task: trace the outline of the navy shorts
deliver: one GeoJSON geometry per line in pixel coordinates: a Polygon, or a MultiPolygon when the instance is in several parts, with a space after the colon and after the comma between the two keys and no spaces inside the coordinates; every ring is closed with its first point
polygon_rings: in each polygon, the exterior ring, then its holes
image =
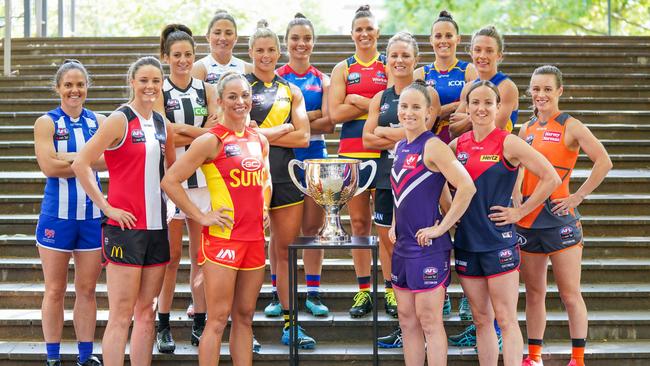
{"type": "Polygon", "coordinates": [[[167,229],[155,230],[140,230],[122,229],[118,227],[110,225],[103,225],[103,252],[104,264],[111,263],[119,265],[137,267],[149,267],[162,265],[166,265],[170,260],[170,250],[167,229]]]}
{"type": "Polygon", "coordinates": [[[457,248],[454,249],[455,261],[455,268],[458,275],[462,277],[494,277],[508,273],[519,269],[520,263],[520,253],[518,244],[511,247],[485,252],[470,252],[457,248]]]}
{"type": "Polygon", "coordinates": [[[36,242],[38,246],[62,252],[85,251],[97,250],[101,248],[101,218],[84,220],[62,219],[42,214],[40,214],[36,230],[36,242]]]}
{"type": "Polygon", "coordinates": [[[391,280],[394,287],[399,289],[406,290],[413,292],[421,292],[434,290],[440,286],[448,287],[451,279],[450,272],[450,251],[440,251],[425,256],[413,258],[406,258],[394,253],[392,256],[391,280]]]}
{"type": "Polygon", "coordinates": [[[517,227],[518,242],[522,251],[526,253],[551,255],[577,245],[582,245],[583,237],[581,222],[577,220],[569,224],[553,228],[529,229],[517,227]]]}
{"type": "Polygon", "coordinates": [[[393,199],[393,194],[391,189],[375,189],[374,214],[374,221],[376,225],[384,227],[389,227],[392,225],[393,209],[394,200],[393,199]]]}
{"type": "Polygon", "coordinates": [[[283,208],[300,204],[304,202],[304,195],[295,184],[291,182],[285,183],[272,183],[272,195],[270,203],[270,210],[283,208]]]}

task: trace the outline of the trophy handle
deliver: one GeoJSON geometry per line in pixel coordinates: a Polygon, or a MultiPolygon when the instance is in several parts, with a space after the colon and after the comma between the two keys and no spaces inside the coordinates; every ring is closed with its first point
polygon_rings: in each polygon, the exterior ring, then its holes
{"type": "Polygon", "coordinates": [[[288,167],[288,171],[291,179],[295,185],[303,194],[308,195],[306,187],[302,185],[298,179],[296,178],[295,173],[294,166],[298,164],[298,167],[304,171],[305,170],[305,166],[303,162],[299,160],[295,159],[293,159],[289,162],[288,167]]]}
{"type": "Polygon", "coordinates": [[[358,188],[354,195],[355,196],[365,191],[371,184],[374,178],[377,171],[377,165],[375,161],[373,160],[368,160],[364,162],[362,162],[359,166],[359,171],[360,171],[369,166],[371,167],[371,172],[369,178],[364,186],[358,188]]]}

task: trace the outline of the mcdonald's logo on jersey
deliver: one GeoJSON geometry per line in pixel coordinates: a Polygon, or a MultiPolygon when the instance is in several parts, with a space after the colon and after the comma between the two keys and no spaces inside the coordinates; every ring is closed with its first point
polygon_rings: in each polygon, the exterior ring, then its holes
{"type": "Polygon", "coordinates": [[[111,249],[111,257],[114,258],[118,258],[123,259],[123,248],[120,246],[113,246],[111,249]]]}

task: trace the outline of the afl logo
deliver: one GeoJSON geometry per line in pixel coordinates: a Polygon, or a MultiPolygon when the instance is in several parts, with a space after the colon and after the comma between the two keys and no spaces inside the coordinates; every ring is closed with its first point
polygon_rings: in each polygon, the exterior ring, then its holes
{"type": "Polygon", "coordinates": [[[564,240],[569,239],[574,237],[574,232],[572,227],[570,226],[565,226],[561,228],[559,234],[560,232],[561,239],[564,240]]]}
{"type": "Polygon", "coordinates": [[[180,108],[180,104],[179,100],[175,99],[168,99],[166,105],[165,110],[168,111],[179,110],[180,108]]]}
{"type": "Polygon", "coordinates": [[[350,73],[347,78],[348,84],[356,84],[360,83],[361,76],[360,73],[352,72],[354,73],[350,73]]]}
{"type": "Polygon", "coordinates": [[[464,166],[469,158],[469,154],[465,152],[460,152],[457,155],[457,159],[461,162],[464,166]]]}
{"type": "Polygon", "coordinates": [[[62,128],[57,128],[54,136],[54,140],[58,141],[63,140],[68,140],[69,138],[69,132],[67,128],[65,127],[60,127],[62,128]]]}
{"type": "Polygon", "coordinates": [[[426,281],[430,281],[437,280],[438,276],[438,269],[435,267],[425,267],[423,271],[423,280],[426,281]]]}
{"type": "Polygon", "coordinates": [[[532,145],[534,139],[534,135],[528,135],[525,140],[529,145],[532,145]]]}
{"type": "Polygon", "coordinates": [[[248,171],[256,171],[260,169],[262,164],[261,163],[258,159],[251,157],[249,157],[242,160],[241,163],[242,168],[248,171]]]}
{"type": "Polygon", "coordinates": [[[512,250],[508,249],[504,249],[499,252],[499,257],[502,258],[506,258],[512,256],[512,250]]]}
{"type": "Polygon", "coordinates": [[[380,114],[385,113],[390,107],[391,106],[387,103],[384,103],[380,108],[380,114]]]}
{"type": "Polygon", "coordinates": [[[437,82],[433,79],[429,79],[425,81],[426,85],[431,87],[435,87],[436,83],[437,82]]]}
{"type": "Polygon", "coordinates": [[[260,94],[255,94],[251,97],[253,104],[261,104],[264,100],[264,95],[260,94]]]}
{"type": "Polygon", "coordinates": [[[208,73],[206,77],[206,82],[210,83],[214,83],[215,82],[219,79],[219,75],[215,73],[208,73]]]}
{"type": "Polygon", "coordinates": [[[132,141],[132,143],[139,143],[146,142],[146,140],[144,132],[140,129],[133,129],[131,133],[132,141]]]}
{"type": "Polygon", "coordinates": [[[224,150],[226,157],[229,157],[241,155],[241,148],[236,144],[228,144],[224,146],[224,150]]]}

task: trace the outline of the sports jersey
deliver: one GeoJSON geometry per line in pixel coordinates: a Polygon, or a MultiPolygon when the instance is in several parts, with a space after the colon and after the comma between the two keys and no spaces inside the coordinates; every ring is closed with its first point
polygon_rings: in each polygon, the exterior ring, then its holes
{"type": "Polygon", "coordinates": [[[246,73],[245,72],[245,67],[246,63],[242,60],[232,56],[230,62],[226,64],[221,64],[214,59],[211,54],[209,54],[197,61],[203,64],[206,70],[206,75],[205,82],[212,84],[216,84],[222,75],[227,71],[233,70],[237,71],[242,74],[246,73]]]}
{"type": "MultiPolygon", "coordinates": [[[[384,90],[380,102],[380,107],[378,119],[378,126],[395,128],[400,126],[397,113],[399,101],[399,95],[396,94],[394,86],[384,90]]],[[[394,148],[386,150],[381,150],[376,175],[376,188],[381,189],[390,189],[390,174],[395,154],[394,148]]]]}
{"type": "Polygon", "coordinates": [[[511,196],[519,169],[510,165],[503,156],[503,143],[509,132],[495,128],[486,138],[479,142],[475,141],[473,132],[469,131],[460,136],[457,141],[456,154],[457,158],[464,166],[472,178],[477,190],[459,224],[455,235],[454,246],[469,252],[484,252],[497,250],[512,246],[516,243],[516,237],[514,224],[498,227],[489,219],[490,207],[495,206],[511,207],[511,196]]]}
{"type": "MultiPolygon", "coordinates": [[[[354,55],[346,59],[346,68],[345,72],[346,80],[346,95],[354,94],[362,96],[367,98],[371,98],[380,91],[385,90],[387,85],[386,64],[386,59],[384,55],[379,54],[367,63],[363,63],[354,55]]],[[[339,147],[339,155],[347,157],[360,158],[380,158],[380,150],[368,149],[364,148],[362,140],[363,128],[367,115],[363,115],[351,121],[348,121],[342,124],[339,147]]]]}
{"type": "MultiPolygon", "coordinates": [[[[518,109],[516,109],[511,112],[509,120],[505,127],[506,131],[511,132],[515,126],[518,119],[518,109]]],[[[492,82],[497,88],[500,84],[500,83],[509,78],[507,75],[499,71],[488,81],[492,82]]],[[[482,80],[477,79],[473,82],[478,82],[482,80]]]]}
{"type": "Polygon", "coordinates": [[[264,240],[263,215],[264,198],[263,194],[264,172],[264,161],[260,137],[253,129],[247,128],[241,133],[235,132],[220,124],[209,130],[221,143],[221,150],[211,162],[202,165],[201,168],[206,177],[213,211],[223,206],[232,209],[231,216],[233,220],[232,229],[228,228],[222,229],[218,226],[203,227],[203,233],[212,237],[244,241],[264,240]]]}
{"type": "MultiPolygon", "coordinates": [[[[163,102],[167,119],[172,123],[187,124],[197,127],[203,127],[207,119],[208,114],[206,92],[204,83],[200,80],[192,78],[190,84],[184,89],[178,87],[167,77],[163,84],[163,102]]],[[[184,188],[206,187],[205,178],[199,169],[186,180],[182,184],[184,188]]],[[[189,145],[176,147],[176,157],[177,159],[189,149],[189,145]]]]}
{"type": "MultiPolygon", "coordinates": [[[[53,217],[64,219],[86,220],[101,217],[101,212],[86,194],[81,185],[75,177],[67,178],[47,177],[43,200],[41,204],[41,213],[53,217]]],[[[95,114],[91,111],[84,108],[77,119],[73,119],[64,112],[61,107],[60,107],[46,113],[52,119],[54,126],[53,144],[56,152],[79,152],[98,129],[98,124],[95,114]]],[[[97,184],[101,189],[98,176],[94,173],[97,184]]]]}
{"type": "MultiPolygon", "coordinates": [[[[308,112],[317,110],[321,110],[322,106],[323,90],[323,74],[317,69],[311,65],[304,74],[299,74],[287,64],[285,64],[276,70],[276,74],[301,89],[305,103],[306,111],[308,112]]],[[[324,140],[324,134],[311,134],[311,141],[324,140]]]]}
{"type": "MultiPolygon", "coordinates": [[[[252,108],[250,114],[251,120],[256,121],[259,128],[268,128],[278,126],[285,123],[291,123],[291,116],[293,96],[291,91],[290,84],[282,78],[276,75],[271,83],[266,83],[260,80],[253,74],[247,74],[246,77],[251,85],[252,91],[252,108]]],[[[288,164],[295,157],[293,149],[284,147],[275,146],[271,146],[269,153],[271,175],[273,183],[287,183],[292,182],[289,176],[288,169],[288,164]]]]}
{"type": "MultiPolygon", "coordinates": [[[[451,66],[448,70],[441,70],[436,67],[434,63],[424,66],[424,73],[425,81],[429,86],[434,87],[440,98],[440,102],[442,106],[459,101],[462,90],[465,84],[467,67],[470,63],[458,59],[455,64],[451,66]]],[[[449,120],[440,120],[435,124],[433,132],[446,143],[450,143],[451,139],[449,133],[449,120]]]]}
{"type": "Polygon", "coordinates": [[[413,258],[436,252],[450,250],[452,246],[450,235],[447,233],[431,241],[431,245],[423,246],[418,245],[416,237],[417,231],[423,228],[433,226],[435,222],[442,219],[438,206],[441,193],[446,181],[442,173],[429,170],[426,166],[423,158],[425,146],[428,140],[436,136],[427,130],[410,143],[405,140],[401,140],[396,147],[394,163],[391,172],[391,183],[394,199],[396,243],[394,249],[394,254],[408,258],[413,258]]]}
{"type": "MultiPolygon", "coordinates": [[[[525,133],[527,142],[536,150],[543,154],[554,167],[562,180],[562,184],[539,206],[519,221],[517,225],[527,228],[548,228],[566,225],[578,219],[579,215],[576,209],[571,209],[567,215],[553,214],[551,210],[556,205],[551,202],[555,199],[568,197],[570,195],[569,186],[570,177],[578,157],[579,149],[571,150],[565,145],[566,123],[571,116],[566,113],[559,113],[548,121],[544,122],[534,118],[529,122],[525,133]]],[[[535,189],[540,179],[525,169],[522,187],[523,200],[528,199],[535,189]]]]}
{"type": "MultiPolygon", "coordinates": [[[[143,230],[160,230],[166,228],[166,207],[160,186],[160,182],[164,174],[164,154],[167,137],[164,119],[159,113],[153,112],[151,118],[146,119],[140,115],[128,105],[124,105],[116,111],[125,115],[127,121],[124,136],[118,146],[105,150],[104,155],[109,174],[108,202],[113,207],[120,208],[133,214],[136,220],[134,229],[143,230]]],[[[107,223],[114,226],[121,226],[116,221],[109,219],[107,223]]]]}

